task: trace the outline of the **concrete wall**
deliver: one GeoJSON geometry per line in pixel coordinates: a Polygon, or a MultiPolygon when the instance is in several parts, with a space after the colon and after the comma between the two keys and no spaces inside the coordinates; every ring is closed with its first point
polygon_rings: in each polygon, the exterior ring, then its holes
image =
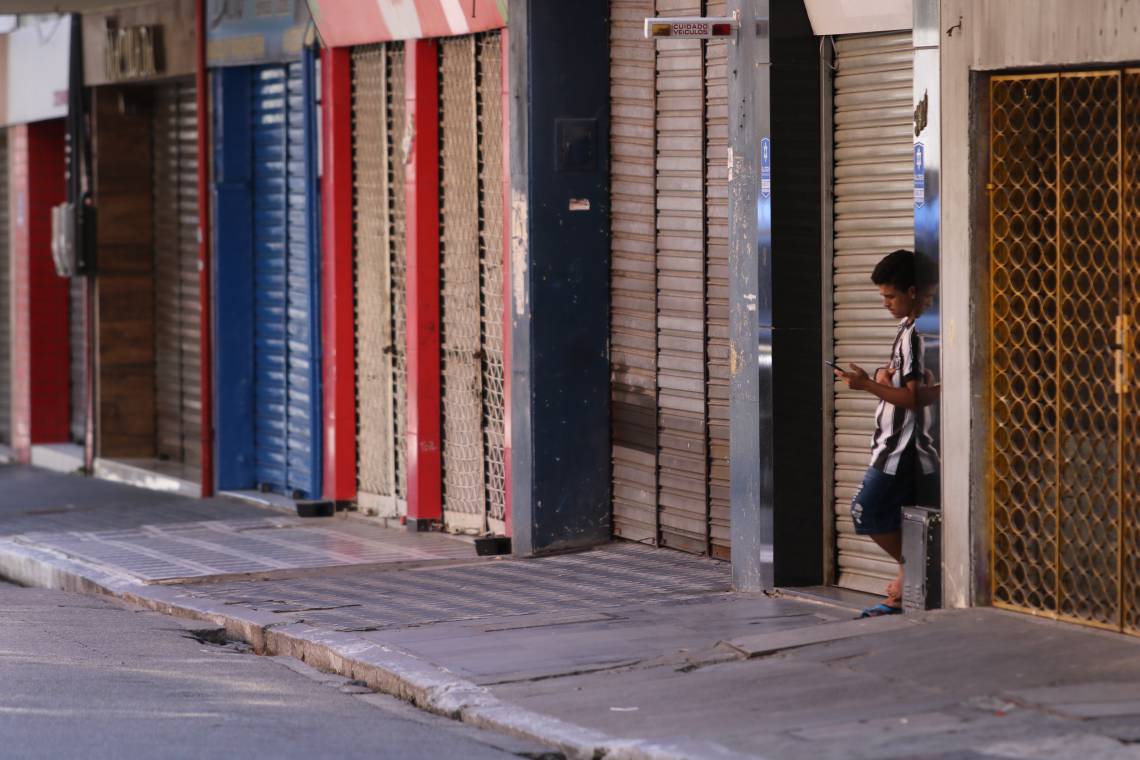
{"type": "Polygon", "coordinates": [[[985,485],[987,440],[984,381],[988,358],[988,264],[985,186],[986,180],[985,71],[1034,67],[1053,69],[1108,64],[1115,66],[1140,61],[1140,3],[1113,0],[941,0],[942,163],[942,223],[943,427],[945,602],[949,607],[989,602],[989,524],[985,485]]]}

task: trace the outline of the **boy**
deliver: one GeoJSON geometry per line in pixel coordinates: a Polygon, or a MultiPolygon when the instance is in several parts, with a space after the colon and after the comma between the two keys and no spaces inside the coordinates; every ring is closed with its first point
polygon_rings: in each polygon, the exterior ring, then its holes
{"type": "Polygon", "coordinates": [[[871,461],[860,489],[853,500],[851,509],[856,533],[868,536],[898,563],[898,576],[887,586],[886,601],[863,611],[862,618],[902,613],[903,560],[901,549],[901,509],[904,505],[937,504],[937,454],[927,427],[925,407],[937,398],[937,389],[924,387],[926,380],[923,364],[923,344],[915,329],[915,322],[929,298],[917,292],[915,276],[915,255],[909,250],[896,250],[883,258],[875,267],[870,279],[878,286],[884,307],[901,322],[891,350],[889,366],[878,371],[873,379],[859,366],[850,363],[848,371],[835,370],[835,376],[853,389],[870,393],[880,399],[876,412],[871,461]]]}

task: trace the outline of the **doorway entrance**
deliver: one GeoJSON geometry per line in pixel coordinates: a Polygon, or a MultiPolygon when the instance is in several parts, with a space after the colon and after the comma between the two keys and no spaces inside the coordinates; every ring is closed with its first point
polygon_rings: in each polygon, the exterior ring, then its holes
{"type": "Polygon", "coordinates": [[[990,412],[990,483],[993,597],[995,605],[1140,635],[1140,514],[1137,489],[1140,472],[1140,401],[1132,377],[1140,296],[1140,69],[996,76],[990,82],[990,412]]]}

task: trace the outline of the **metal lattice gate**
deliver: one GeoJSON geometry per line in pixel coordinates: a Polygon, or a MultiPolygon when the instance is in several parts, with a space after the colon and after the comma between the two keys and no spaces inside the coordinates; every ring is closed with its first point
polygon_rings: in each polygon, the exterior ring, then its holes
{"type": "Polygon", "coordinates": [[[405,164],[404,145],[406,104],[403,43],[357,47],[353,52],[353,110],[355,294],[358,461],[358,498],[364,510],[395,516],[406,511],[406,451],[404,441],[406,405],[406,326],[405,164]]]}
{"type": "Polygon", "coordinates": [[[201,447],[200,308],[198,276],[197,118],[196,90],[192,82],[178,82],[158,87],[153,133],[154,169],[153,198],[154,204],[156,357],[156,453],[158,457],[196,467],[200,465],[201,447]]]}
{"type": "Polygon", "coordinates": [[[645,41],[642,28],[646,16],[716,14],[724,11],[724,0],[702,3],[691,0],[611,0],[611,200],[612,204],[611,333],[612,460],[613,528],[616,536],[724,558],[730,554],[728,439],[727,94],[726,43],[688,40],[645,41]]]}
{"type": "Polygon", "coordinates": [[[1137,494],[1139,461],[1136,439],[1138,411],[1132,375],[1140,307],[1140,71],[1105,71],[993,77],[990,88],[991,422],[993,586],[995,604],[1083,623],[1140,633],[1140,573],[1137,494]]]}
{"type": "Polygon", "coordinates": [[[501,35],[497,32],[442,40],[440,47],[440,201],[441,359],[443,518],[446,529],[461,532],[502,532],[505,528],[504,391],[505,371],[503,329],[503,249],[501,35]]]}

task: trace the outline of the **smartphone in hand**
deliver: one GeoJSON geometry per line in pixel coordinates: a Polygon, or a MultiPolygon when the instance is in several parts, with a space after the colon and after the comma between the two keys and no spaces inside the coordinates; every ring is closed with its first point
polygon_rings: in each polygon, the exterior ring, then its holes
{"type": "Polygon", "coordinates": [[[843,372],[842,368],[838,364],[832,360],[825,359],[824,362],[827,365],[838,371],[843,372]]]}

